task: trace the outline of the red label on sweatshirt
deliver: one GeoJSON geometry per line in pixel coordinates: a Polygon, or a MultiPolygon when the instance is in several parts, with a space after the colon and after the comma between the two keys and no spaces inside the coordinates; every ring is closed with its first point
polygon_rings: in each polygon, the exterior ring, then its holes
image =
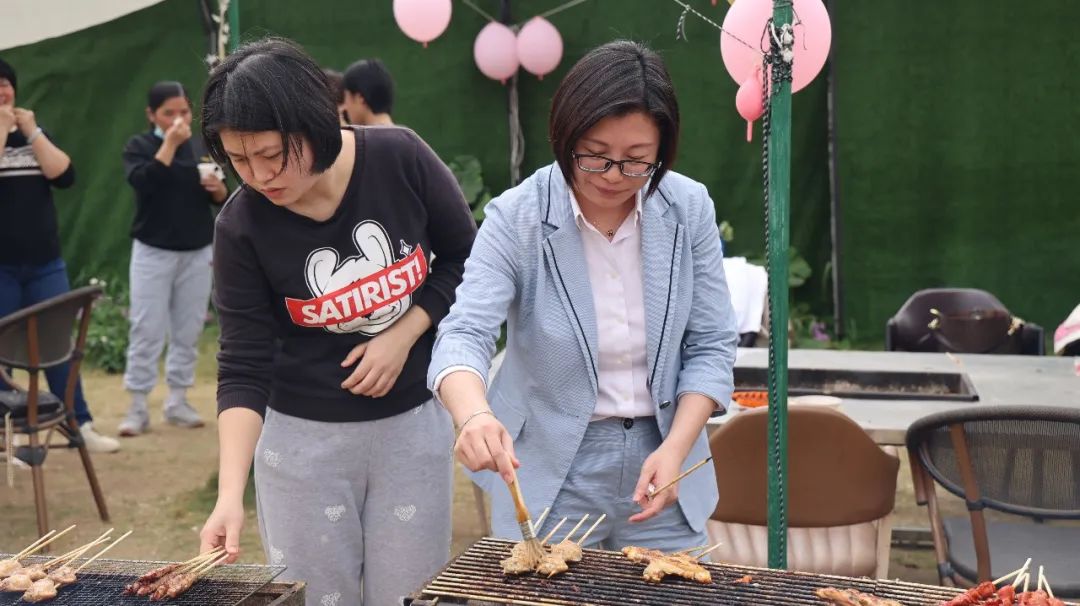
{"type": "Polygon", "coordinates": [[[324,327],[337,325],[369,315],[410,295],[420,287],[428,272],[427,258],[418,244],[413,251],[401,260],[377,272],[359,279],[339,289],[315,298],[305,299],[286,298],[285,302],[292,321],[298,325],[308,327],[324,327]]]}

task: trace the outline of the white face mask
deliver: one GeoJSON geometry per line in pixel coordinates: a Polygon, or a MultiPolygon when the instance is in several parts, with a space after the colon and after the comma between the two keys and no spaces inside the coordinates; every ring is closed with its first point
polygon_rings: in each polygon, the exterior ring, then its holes
{"type": "Polygon", "coordinates": [[[160,139],[164,140],[165,133],[161,128],[160,126],[155,125],[154,129],[153,134],[160,139]]]}

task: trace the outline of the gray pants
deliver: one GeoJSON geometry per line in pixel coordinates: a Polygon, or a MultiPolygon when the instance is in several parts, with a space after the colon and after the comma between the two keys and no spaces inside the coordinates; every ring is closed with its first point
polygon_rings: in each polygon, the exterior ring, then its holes
{"type": "Polygon", "coordinates": [[[255,480],[260,530],[268,564],[288,566],[280,578],[307,582],[306,606],[389,606],[400,603],[400,598],[420,588],[449,560],[451,536],[452,468],[451,449],[454,437],[450,417],[442,407],[431,402],[392,417],[367,422],[329,423],[306,420],[268,410],[255,455],[255,480]]]}
{"type": "Polygon", "coordinates": [[[156,248],[134,239],[130,269],[131,302],[129,314],[130,328],[124,384],[127,390],[135,392],[150,392],[157,381],[158,364],[168,336],[169,345],[166,360],[166,379],[169,386],[183,389],[193,385],[198,340],[204,327],[212,282],[211,246],[191,251],[174,251],[156,248]]]}

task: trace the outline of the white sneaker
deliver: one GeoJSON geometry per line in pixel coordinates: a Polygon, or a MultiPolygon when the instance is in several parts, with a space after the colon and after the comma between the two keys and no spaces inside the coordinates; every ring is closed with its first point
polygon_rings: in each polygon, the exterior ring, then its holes
{"type": "Polygon", "coordinates": [[[94,430],[92,422],[86,422],[80,426],[80,432],[87,447],[88,451],[98,453],[111,453],[120,450],[120,444],[116,439],[106,436],[100,434],[94,430]]]}

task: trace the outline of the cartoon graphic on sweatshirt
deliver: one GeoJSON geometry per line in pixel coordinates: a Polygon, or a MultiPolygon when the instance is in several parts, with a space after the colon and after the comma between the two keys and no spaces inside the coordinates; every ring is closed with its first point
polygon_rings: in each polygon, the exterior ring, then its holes
{"type": "Polygon", "coordinates": [[[292,321],[299,326],[320,327],[335,334],[356,333],[373,336],[383,331],[408,311],[413,301],[413,293],[420,287],[428,273],[427,259],[420,245],[401,247],[401,259],[395,258],[389,236],[381,224],[370,219],[356,225],[353,232],[353,241],[359,254],[340,260],[337,250],[328,246],[312,251],[306,260],[305,269],[306,282],[313,298],[307,300],[287,298],[286,305],[292,321]]]}

